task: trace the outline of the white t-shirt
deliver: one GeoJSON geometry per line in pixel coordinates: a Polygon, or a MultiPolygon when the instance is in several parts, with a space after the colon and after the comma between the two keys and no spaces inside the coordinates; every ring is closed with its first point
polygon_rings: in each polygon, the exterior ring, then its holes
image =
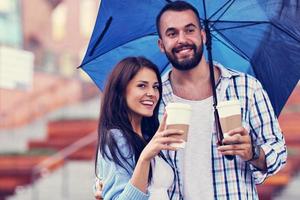
{"type": "Polygon", "coordinates": [[[168,193],[167,191],[169,187],[171,187],[173,183],[174,179],[174,174],[172,169],[164,159],[158,156],[156,156],[152,161],[151,159],[152,173],[152,180],[150,185],[148,189],[150,195],[149,200],[169,200],[168,193]]]}
{"type": "Polygon", "coordinates": [[[191,126],[189,128],[187,143],[185,148],[178,151],[180,172],[181,171],[183,175],[183,190],[185,200],[197,200],[201,199],[210,200],[214,199],[213,187],[211,149],[211,144],[213,124],[213,114],[212,97],[199,101],[194,101],[183,99],[179,97],[174,95],[173,98],[175,102],[187,103],[192,106],[191,126]]]}

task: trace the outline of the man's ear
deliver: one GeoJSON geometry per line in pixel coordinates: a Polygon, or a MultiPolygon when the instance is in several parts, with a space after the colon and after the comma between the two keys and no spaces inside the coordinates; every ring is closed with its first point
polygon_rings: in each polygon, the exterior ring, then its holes
{"type": "Polygon", "coordinates": [[[203,44],[207,44],[206,43],[207,40],[205,31],[202,29],[201,31],[201,35],[203,43],[203,44]]]}
{"type": "Polygon", "coordinates": [[[164,45],[160,37],[158,40],[158,46],[161,52],[164,53],[165,51],[164,45]]]}

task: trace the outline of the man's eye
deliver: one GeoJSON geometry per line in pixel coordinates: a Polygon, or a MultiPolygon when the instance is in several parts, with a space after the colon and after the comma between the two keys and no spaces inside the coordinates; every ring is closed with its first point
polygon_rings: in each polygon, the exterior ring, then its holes
{"type": "Polygon", "coordinates": [[[195,31],[194,29],[188,29],[187,32],[191,33],[195,31]]]}
{"type": "Polygon", "coordinates": [[[173,37],[176,36],[176,33],[174,32],[170,32],[166,35],[169,37],[173,37]]]}

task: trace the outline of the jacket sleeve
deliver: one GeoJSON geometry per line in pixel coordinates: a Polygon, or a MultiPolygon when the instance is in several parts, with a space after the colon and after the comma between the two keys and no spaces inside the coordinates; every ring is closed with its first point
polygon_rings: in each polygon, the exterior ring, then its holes
{"type": "Polygon", "coordinates": [[[250,164],[250,167],[253,173],[254,180],[256,184],[260,184],[269,176],[273,175],[279,171],[286,163],[287,155],[287,151],[284,138],[278,122],[277,118],[274,113],[273,109],[267,94],[263,89],[260,83],[257,80],[254,88],[253,97],[250,104],[251,108],[250,117],[250,133],[254,142],[262,148],[265,154],[266,159],[267,171],[262,171],[250,164]]]}
{"type": "Polygon", "coordinates": [[[122,154],[127,158],[122,163],[126,168],[126,170],[107,158],[103,158],[100,153],[97,165],[98,171],[98,175],[103,181],[103,186],[102,195],[105,200],[128,200],[132,199],[137,200],[147,200],[149,197],[149,195],[144,193],[130,183],[131,175],[132,177],[133,170],[132,166],[135,166],[134,160],[130,153],[129,148],[125,140],[120,131],[116,130],[112,130],[112,133],[117,142],[117,144],[122,154]]]}

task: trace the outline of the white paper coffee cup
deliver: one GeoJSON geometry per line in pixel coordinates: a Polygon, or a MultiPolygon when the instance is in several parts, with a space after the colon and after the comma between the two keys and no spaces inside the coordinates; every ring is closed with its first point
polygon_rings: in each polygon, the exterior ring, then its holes
{"type": "Polygon", "coordinates": [[[184,132],[179,138],[184,140],[186,142],[178,143],[171,143],[170,146],[178,148],[184,148],[186,144],[188,131],[189,129],[191,117],[191,107],[189,104],[179,103],[170,103],[166,106],[167,118],[166,122],[167,128],[168,129],[174,129],[183,130],[184,132]]]}
{"type": "Polygon", "coordinates": [[[241,105],[239,100],[232,100],[228,101],[223,101],[218,103],[217,108],[220,120],[221,126],[223,132],[223,136],[224,138],[227,137],[226,133],[231,130],[242,126],[241,117],[241,105]]]}

